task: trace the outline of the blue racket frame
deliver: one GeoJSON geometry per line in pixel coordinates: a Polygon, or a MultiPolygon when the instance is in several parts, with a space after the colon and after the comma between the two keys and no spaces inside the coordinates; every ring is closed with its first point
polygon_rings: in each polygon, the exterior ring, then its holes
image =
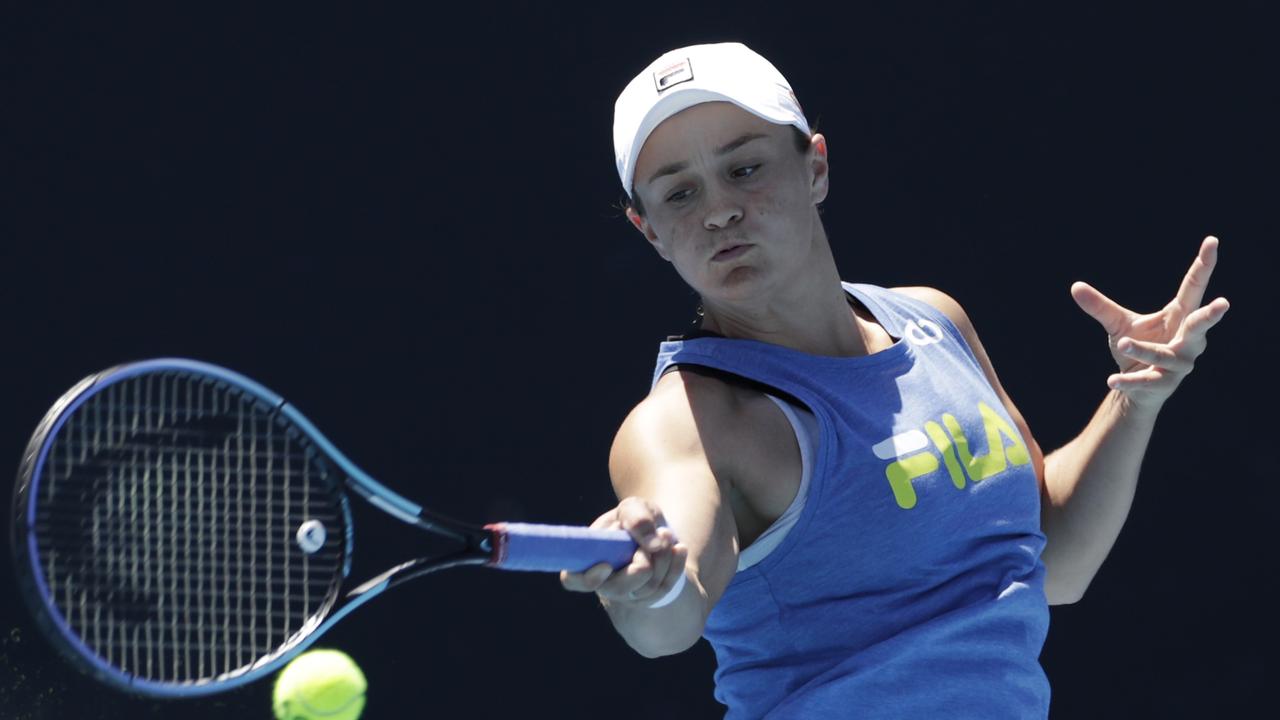
{"type": "MultiPolygon", "coordinates": [[[[74,665],[107,684],[132,693],[154,697],[193,698],[233,689],[270,675],[308,647],[340,620],[393,585],[443,568],[461,565],[486,565],[514,570],[549,570],[555,567],[573,567],[572,562],[605,561],[618,568],[628,563],[636,547],[626,532],[505,523],[479,528],[433,514],[369,476],[337,449],[309,420],[277,394],[248,377],[212,364],[184,358],[161,358],[117,366],[89,376],[73,387],[46,413],[26,449],[15,490],[12,546],[23,596],[34,611],[42,630],[74,665]],[[158,682],[117,669],[81,640],[55,604],[39,560],[35,534],[36,500],[49,450],[67,418],[84,403],[114,384],[142,374],[168,371],[195,373],[226,384],[259,401],[297,426],[318,451],[337,466],[345,478],[344,486],[403,522],[461,541],[468,549],[445,558],[418,558],[393,567],[347,592],[344,605],[334,610],[334,596],[315,615],[320,621],[303,627],[273,653],[255,663],[201,682],[158,682]]],[[[354,547],[353,525],[347,497],[337,488],[346,525],[341,581],[348,579],[354,547]]]]}

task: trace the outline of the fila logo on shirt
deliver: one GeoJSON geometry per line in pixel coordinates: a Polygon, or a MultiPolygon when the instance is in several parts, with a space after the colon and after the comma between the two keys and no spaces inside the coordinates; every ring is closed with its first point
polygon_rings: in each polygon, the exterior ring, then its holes
{"type": "Polygon", "coordinates": [[[874,445],[871,449],[878,458],[894,461],[885,468],[885,474],[897,504],[903,509],[912,509],[917,503],[917,495],[911,481],[945,468],[956,489],[965,489],[967,480],[977,483],[1018,466],[1031,463],[1029,453],[1018,430],[984,402],[978,402],[978,411],[981,416],[988,452],[979,456],[971,453],[969,441],[956,417],[950,413],[943,413],[940,424],[932,420],[926,422],[922,432],[919,428],[896,434],[874,445]]]}
{"type": "Polygon", "coordinates": [[[943,330],[935,323],[926,319],[908,320],[904,325],[904,332],[909,341],[916,345],[921,346],[937,343],[943,340],[943,330]]]}

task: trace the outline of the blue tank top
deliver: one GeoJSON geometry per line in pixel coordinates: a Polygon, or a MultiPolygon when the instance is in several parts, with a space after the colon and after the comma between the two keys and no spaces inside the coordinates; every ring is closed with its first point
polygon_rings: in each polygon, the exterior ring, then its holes
{"type": "Polygon", "coordinates": [[[1051,690],[1038,660],[1048,629],[1038,485],[1028,450],[964,338],[944,314],[922,301],[874,285],[843,283],[846,292],[865,306],[896,341],[889,349],[855,358],[818,356],[762,342],[708,336],[662,343],[653,382],[674,364],[710,367],[772,387],[808,406],[818,420],[820,438],[804,510],[786,537],[763,561],[738,572],[709,616],[703,633],[717,654],[715,696],[728,707],[727,718],[1045,718],[1051,690]]]}

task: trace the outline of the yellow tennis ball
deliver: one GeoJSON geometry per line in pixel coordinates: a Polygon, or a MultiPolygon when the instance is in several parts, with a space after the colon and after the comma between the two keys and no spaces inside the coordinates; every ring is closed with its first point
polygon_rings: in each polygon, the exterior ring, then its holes
{"type": "Polygon", "coordinates": [[[306,652],[293,659],[279,674],[273,691],[273,708],[277,720],[358,720],[365,704],[366,678],[357,664],[347,655],[339,650],[321,649],[306,652]]]}

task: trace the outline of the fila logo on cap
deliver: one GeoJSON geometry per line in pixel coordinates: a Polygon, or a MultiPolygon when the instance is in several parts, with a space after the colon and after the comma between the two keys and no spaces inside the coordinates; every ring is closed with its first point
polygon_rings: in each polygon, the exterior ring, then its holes
{"type": "Polygon", "coordinates": [[[660,93],[676,85],[693,79],[693,74],[690,62],[687,58],[676,63],[660,69],[653,74],[656,91],[660,93]]]}

